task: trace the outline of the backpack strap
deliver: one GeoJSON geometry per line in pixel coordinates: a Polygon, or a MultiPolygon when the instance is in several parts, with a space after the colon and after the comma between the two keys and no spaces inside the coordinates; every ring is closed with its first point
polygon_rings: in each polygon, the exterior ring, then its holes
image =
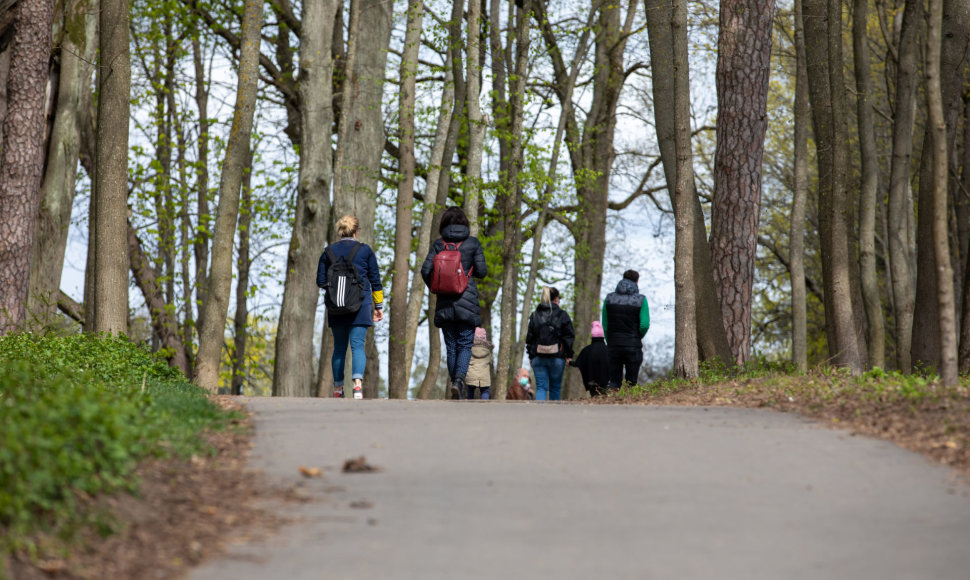
{"type": "Polygon", "coordinates": [[[325,253],[328,258],[332,264],[336,264],[338,259],[334,253],[332,249],[332,245],[328,245],[325,249],[325,253]]]}
{"type": "Polygon", "coordinates": [[[356,242],[356,244],[346,258],[346,261],[352,263],[356,255],[360,249],[364,244],[360,242],[356,242]]]}

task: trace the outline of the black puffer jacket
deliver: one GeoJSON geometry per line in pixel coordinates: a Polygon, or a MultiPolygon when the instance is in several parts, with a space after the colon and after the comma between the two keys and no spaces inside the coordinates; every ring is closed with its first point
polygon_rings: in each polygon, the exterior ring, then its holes
{"type": "Polygon", "coordinates": [[[470,230],[468,226],[453,224],[443,228],[442,238],[435,240],[422,266],[421,275],[427,285],[431,285],[434,257],[443,250],[445,242],[452,243],[462,242],[459,249],[463,268],[473,274],[464,293],[459,296],[447,295],[438,295],[434,321],[435,325],[440,327],[455,322],[466,324],[476,327],[481,326],[481,321],[476,278],[481,279],[487,275],[487,266],[482,246],[477,238],[470,236],[470,230]]]}
{"type": "Polygon", "coordinates": [[[573,358],[573,346],[575,335],[573,325],[570,316],[556,304],[541,302],[535,311],[530,315],[526,339],[526,348],[530,360],[536,357],[573,358]],[[561,347],[558,352],[553,354],[538,354],[538,344],[557,344],[561,347]]]}

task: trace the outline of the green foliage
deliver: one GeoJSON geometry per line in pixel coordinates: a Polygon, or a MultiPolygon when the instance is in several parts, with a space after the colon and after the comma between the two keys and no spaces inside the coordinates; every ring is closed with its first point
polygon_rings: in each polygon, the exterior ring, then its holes
{"type": "Polygon", "coordinates": [[[0,555],[14,549],[31,548],[30,534],[49,531],[65,537],[84,523],[97,523],[85,509],[83,499],[99,494],[136,490],[138,483],[132,476],[139,461],[148,456],[185,455],[201,451],[200,431],[225,425],[229,416],[210,403],[204,392],[140,346],[124,338],[79,335],[63,337],[23,334],[0,338],[0,532],[0,555]]]}

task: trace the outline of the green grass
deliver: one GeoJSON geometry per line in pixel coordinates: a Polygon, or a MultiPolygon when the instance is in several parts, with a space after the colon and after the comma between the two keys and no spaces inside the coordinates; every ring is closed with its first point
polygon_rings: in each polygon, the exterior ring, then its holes
{"type": "Polygon", "coordinates": [[[134,472],[140,461],[149,457],[192,454],[206,451],[200,435],[206,430],[228,426],[232,416],[210,403],[205,393],[146,350],[124,338],[77,335],[64,337],[23,334],[0,338],[0,558],[14,550],[36,551],[33,538],[38,534],[58,536],[68,544],[73,533],[84,525],[100,525],[104,515],[85,513],[83,498],[138,489],[134,472]]]}

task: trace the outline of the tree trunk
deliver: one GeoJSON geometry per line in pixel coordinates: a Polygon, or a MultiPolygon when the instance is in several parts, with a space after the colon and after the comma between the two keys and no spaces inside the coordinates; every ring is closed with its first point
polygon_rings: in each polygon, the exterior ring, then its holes
{"type": "Polygon", "coordinates": [[[251,191],[252,173],[252,149],[249,150],[246,166],[250,169],[245,171],[242,186],[239,222],[239,244],[237,252],[237,270],[236,303],[234,319],[234,343],[230,395],[243,395],[246,376],[246,353],[248,338],[248,326],[249,318],[248,301],[250,269],[251,265],[250,247],[252,215],[253,208],[251,191]]]}
{"type": "Polygon", "coordinates": [[[794,118],[794,187],[790,228],[790,271],[792,294],[792,359],[800,371],[805,372],[808,366],[807,349],[807,303],[804,267],[804,242],[806,203],[808,195],[808,127],[810,111],[808,95],[804,29],[802,14],[801,0],[795,0],[794,14],[795,26],[794,40],[796,51],[796,82],[793,114],[794,118]]]}
{"type": "Polygon", "coordinates": [[[302,29],[318,33],[304,35],[301,41],[299,87],[302,107],[299,186],[297,193],[295,222],[287,259],[287,272],[276,342],[273,392],[274,396],[311,396],[313,389],[313,338],[316,308],[319,294],[315,279],[319,256],[326,242],[329,216],[329,198],[332,175],[331,130],[333,119],[331,105],[332,71],[330,49],[336,4],[335,0],[308,0],[303,3],[302,29]]]}
{"type": "Polygon", "coordinates": [[[752,294],[757,248],[757,239],[761,200],[761,170],[767,121],[767,101],[774,0],[721,0],[716,80],[718,101],[717,142],[714,165],[714,192],[712,212],[711,251],[724,324],[734,360],[738,364],[744,364],[750,355],[752,294]]]}
{"type": "MultiPolygon", "coordinates": [[[[209,205],[209,189],[208,156],[209,124],[207,107],[208,101],[208,90],[200,40],[196,37],[192,42],[195,88],[195,101],[198,113],[199,130],[197,140],[198,157],[196,166],[197,200],[197,210],[198,214],[193,246],[195,261],[195,274],[196,302],[199,306],[196,323],[197,330],[203,325],[203,315],[202,306],[206,301],[207,276],[209,257],[209,246],[211,219],[209,205]]],[[[187,336],[186,341],[191,343],[191,338],[187,336]]],[[[191,303],[187,308],[191,309],[191,303]]]]}
{"type": "Polygon", "coordinates": [[[693,175],[692,162],[690,116],[689,66],[687,42],[687,13],[686,0],[673,0],[671,20],[674,71],[674,114],[677,180],[674,194],[675,232],[675,351],[673,371],[675,376],[694,379],[699,373],[697,352],[693,268],[691,264],[694,241],[693,213],[690,183],[693,175]]]}
{"type": "MultiPolygon", "coordinates": [[[[859,205],[859,244],[861,285],[868,329],[867,341],[870,366],[885,368],[885,325],[876,267],[875,236],[876,205],[879,186],[879,166],[873,115],[867,28],[868,18],[868,0],[855,0],[853,14],[853,45],[854,67],[857,95],[857,116],[861,155],[862,178],[859,205]]],[[[793,246],[792,251],[793,258],[795,250],[793,246]]]]}
{"type": "Polygon", "coordinates": [[[232,271],[233,245],[239,209],[240,190],[249,149],[258,87],[258,67],[260,32],[263,12],[262,0],[244,0],[242,34],[236,102],[219,189],[219,198],[212,250],[212,263],[208,280],[207,299],[204,305],[203,325],[200,331],[197,364],[194,380],[200,386],[213,393],[217,391],[222,350],[225,338],[225,330],[232,271]]]}
{"type": "Polygon", "coordinates": [[[41,187],[39,209],[32,251],[28,313],[40,328],[46,327],[54,323],[73,203],[80,147],[81,111],[87,107],[92,98],[91,83],[97,49],[97,28],[98,10],[93,7],[94,0],[61,0],[63,25],[60,47],[60,67],[54,119],[47,155],[46,167],[41,187]]]}
{"type": "Polygon", "coordinates": [[[928,23],[926,39],[926,62],[925,67],[928,116],[928,132],[932,134],[933,164],[933,237],[936,261],[938,310],[941,356],[939,372],[945,386],[956,386],[959,382],[957,361],[956,314],[949,246],[947,202],[948,170],[947,129],[945,120],[941,74],[941,58],[943,18],[943,0],[929,0],[928,23]]]}
{"type": "Polygon", "coordinates": [[[53,11],[51,0],[21,0],[13,10],[13,34],[9,75],[6,88],[7,109],[3,124],[2,149],[0,153],[0,336],[21,329],[25,322],[30,273],[31,251],[34,235],[40,184],[44,165],[45,91],[48,81],[53,11]]]}
{"type": "MultiPolygon", "coordinates": [[[[655,125],[670,201],[674,205],[677,179],[676,170],[676,151],[674,117],[674,68],[671,23],[671,0],[645,0],[652,69],[655,125]]],[[[690,179],[691,196],[693,200],[694,226],[693,262],[695,287],[696,332],[700,359],[705,361],[719,359],[726,364],[732,363],[733,359],[724,326],[714,280],[713,269],[702,207],[696,192],[693,170],[690,179]]]]}
{"type": "MultiPolygon", "coordinates": [[[[942,351],[938,296],[939,272],[934,241],[937,217],[934,209],[936,192],[935,173],[937,169],[933,133],[929,128],[924,135],[919,181],[917,223],[917,278],[911,351],[914,367],[940,369],[942,351]]],[[[942,103],[947,131],[946,140],[948,161],[951,144],[955,142],[957,124],[962,106],[961,91],[964,85],[963,70],[966,62],[968,31],[970,24],[970,6],[958,0],[943,0],[943,28],[940,64],[936,71],[942,86],[942,103]]],[[[950,286],[955,284],[954,277],[944,278],[950,286]]],[[[949,220],[948,211],[943,220],[949,220]]]]}
{"type": "Polygon", "coordinates": [[[157,272],[152,266],[131,223],[126,222],[127,252],[134,281],[143,294],[150,316],[154,335],[158,337],[161,347],[161,352],[171,366],[177,368],[188,377],[190,371],[183,342],[179,335],[177,321],[173,312],[167,306],[157,272]]]}
{"type": "Polygon", "coordinates": [[[892,271],[892,286],[895,308],[894,312],[897,368],[904,372],[909,372],[912,366],[911,353],[911,341],[914,311],[913,272],[911,266],[912,261],[908,222],[911,218],[912,210],[908,195],[915,114],[917,40],[922,0],[906,0],[898,49],[897,78],[895,96],[895,111],[893,125],[892,160],[889,189],[888,215],[889,225],[890,267],[892,271]]]}
{"type": "Polygon", "coordinates": [[[803,0],[803,19],[805,30],[808,81],[819,170],[819,225],[823,267],[823,280],[827,333],[830,356],[834,364],[847,367],[854,373],[862,372],[862,365],[855,328],[852,304],[852,287],[850,279],[846,179],[847,166],[845,108],[842,68],[841,41],[841,3],[837,0],[803,0]]]}
{"type": "Polygon", "coordinates": [[[103,0],[101,4],[100,25],[100,59],[101,67],[99,87],[96,168],[93,188],[96,192],[97,210],[94,219],[96,223],[94,299],[94,331],[99,332],[122,333],[127,332],[128,305],[128,254],[123,250],[126,246],[127,212],[127,171],[130,83],[129,36],[129,0],[103,0]]]}
{"type": "Polygon", "coordinates": [[[406,372],[407,311],[409,264],[412,236],[412,207],[414,199],[415,159],[414,145],[415,139],[415,99],[417,64],[424,9],[422,0],[410,0],[408,10],[407,26],[400,72],[399,119],[400,154],[395,236],[395,255],[391,286],[390,313],[390,333],[388,351],[389,370],[388,391],[390,398],[407,398],[409,382],[406,372]]]}
{"type": "Polygon", "coordinates": [[[427,316],[429,333],[429,356],[426,374],[422,382],[417,395],[417,399],[428,399],[432,393],[440,372],[441,360],[441,341],[439,328],[435,326],[433,321],[436,304],[436,296],[432,294],[429,298],[429,307],[427,312],[427,316]]]}
{"type": "Polygon", "coordinates": [[[487,128],[484,123],[480,105],[482,63],[481,58],[481,8],[482,4],[480,0],[468,0],[467,92],[468,148],[468,155],[465,176],[465,189],[464,210],[471,224],[471,235],[478,236],[480,232],[478,214],[480,197],[482,156],[485,132],[487,128]]]}
{"type": "Polygon", "coordinates": [[[530,27],[532,16],[532,0],[524,0],[516,12],[514,69],[509,72],[508,103],[498,102],[496,109],[504,108],[509,116],[506,122],[509,130],[510,144],[502,153],[508,156],[504,164],[506,168],[505,174],[500,176],[504,193],[500,198],[505,203],[502,209],[504,224],[502,259],[502,296],[500,316],[500,336],[496,367],[499,371],[496,375],[492,388],[496,399],[504,400],[511,374],[511,351],[516,342],[516,322],[518,291],[518,265],[521,242],[520,230],[522,211],[522,190],[519,180],[523,162],[523,127],[524,107],[528,78],[528,60],[530,44],[530,27]]]}
{"type": "MultiPolygon", "coordinates": [[[[960,330],[959,367],[961,375],[970,373],[970,252],[964,247],[963,254],[965,262],[963,273],[962,311],[960,330]]],[[[961,185],[962,195],[968,211],[970,211],[970,204],[966,198],[970,193],[970,100],[966,100],[964,116],[963,156],[963,163],[961,179],[961,185]]],[[[966,221],[961,221],[966,226],[970,226],[966,221]]]]}

